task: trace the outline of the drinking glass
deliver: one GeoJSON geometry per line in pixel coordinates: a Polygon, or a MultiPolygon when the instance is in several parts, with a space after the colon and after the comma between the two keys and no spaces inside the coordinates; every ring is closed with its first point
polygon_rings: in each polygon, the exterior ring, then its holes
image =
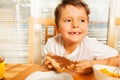
{"type": "Polygon", "coordinates": [[[5,72],[5,69],[4,58],[1,52],[0,53],[0,80],[3,80],[5,72]]]}

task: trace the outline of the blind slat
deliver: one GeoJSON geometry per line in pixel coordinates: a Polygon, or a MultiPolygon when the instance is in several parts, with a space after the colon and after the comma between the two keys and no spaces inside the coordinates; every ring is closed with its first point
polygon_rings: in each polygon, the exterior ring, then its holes
{"type": "Polygon", "coordinates": [[[28,32],[30,12],[30,6],[27,6],[30,4],[30,0],[3,0],[1,1],[0,2],[0,36],[1,34],[0,41],[0,49],[2,52],[4,56],[5,54],[5,62],[8,63],[27,63],[28,61],[28,32]]]}

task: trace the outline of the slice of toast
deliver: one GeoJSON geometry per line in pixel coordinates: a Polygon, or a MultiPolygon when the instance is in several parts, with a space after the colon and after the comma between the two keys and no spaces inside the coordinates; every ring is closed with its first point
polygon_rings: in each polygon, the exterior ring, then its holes
{"type": "Polygon", "coordinates": [[[50,55],[46,56],[46,58],[52,65],[56,70],[56,71],[60,72],[64,72],[65,71],[74,69],[75,65],[75,62],[72,61],[64,57],[59,56],[55,55],[50,55]]]}

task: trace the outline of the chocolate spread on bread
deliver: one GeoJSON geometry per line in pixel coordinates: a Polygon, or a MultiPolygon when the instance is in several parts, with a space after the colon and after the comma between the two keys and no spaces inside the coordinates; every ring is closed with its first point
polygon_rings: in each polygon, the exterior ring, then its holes
{"type": "Polygon", "coordinates": [[[51,61],[50,62],[56,70],[56,71],[61,72],[63,72],[69,70],[73,70],[75,66],[76,62],[74,62],[64,57],[59,56],[55,55],[48,55],[47,58],[47,60],[51,61]]]}
{"type": "Polygon", "coordinates": [[[59,56],[55,55],[53,56],[49,56],[54,59],[55,59],[55,61],[59,63],[61,67],[66,67],[70,65],[73,65],[75,63],[71,61],[64,57],[59,56]]]}

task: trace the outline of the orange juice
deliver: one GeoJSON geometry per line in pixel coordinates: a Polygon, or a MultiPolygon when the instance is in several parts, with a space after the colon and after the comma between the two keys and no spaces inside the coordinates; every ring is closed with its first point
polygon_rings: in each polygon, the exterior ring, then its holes
{"type": "Polygon", "coordinates": [[[0,80],[4,78],[5,70],[4,58],[0,56],[0,80]]]}

